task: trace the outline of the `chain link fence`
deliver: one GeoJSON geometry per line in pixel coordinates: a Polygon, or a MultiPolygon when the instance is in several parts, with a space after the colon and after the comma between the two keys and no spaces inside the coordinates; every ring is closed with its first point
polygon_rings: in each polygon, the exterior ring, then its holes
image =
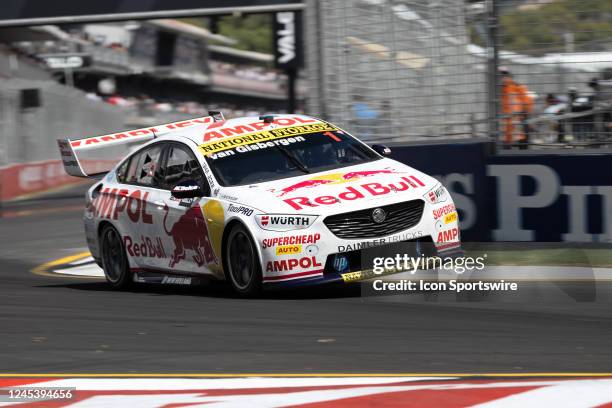
{"type": "Polygon", "coordinates": [[[609,97],[606,69],[612,68],[612,33],[606,21],[612,21],[612,5],[604,0],[524,0],[469,2],[461,0],[306,0],[306,59],[311,88],[307,110],[345,127],[366,141],[404,141],[432,139],[490,137],[507,145],[558,145],[605,144],[610,142],[609,97]]]}

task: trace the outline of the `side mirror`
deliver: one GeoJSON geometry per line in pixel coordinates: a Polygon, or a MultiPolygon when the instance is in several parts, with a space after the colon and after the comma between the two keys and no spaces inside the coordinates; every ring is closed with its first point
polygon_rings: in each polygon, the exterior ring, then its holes
{"type": "Polygon", "coordinates": [[[390,156],[391,152],[391,150],[390,148],[380,144],[376,144],[371,146],[374,151],[383,156],[390,156]]]}
{"type": "Polygon", "coordinates": [[[186,180],[179,183],[171,190],[171,194],[173,198],[181,199],[196,198],[204,196],[204,193],[200,185],[194,180],[190,179],[191,180],[186,180]]]}

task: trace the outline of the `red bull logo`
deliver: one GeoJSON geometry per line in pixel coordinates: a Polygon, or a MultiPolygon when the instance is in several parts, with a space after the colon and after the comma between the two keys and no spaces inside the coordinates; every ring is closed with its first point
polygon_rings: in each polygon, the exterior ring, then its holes
{"type": "Polygon", "coordinates": [[[219,264],[214,252],[209,237],[208,228],[201,209],[199,205],[191,206],[169,230],[166,225],[169,209],[165,204],[165,213],[163,221],[163,226],[166,234],[172,237],[175,248],[171,257],[169,265],[172,268],[178,263],[186,258],[186,250],[191,250],[194,252],[193,259],[198,266],[212,263],[219,264]]]}
{"type": "Polygon", "coordinates": [[[399,173],[393,170],[386,169],[382,170],[359,171],[350,172],[342,175],[342,178],[347,181],[352,180],[360,179],[360,178],[372,176],[382,174],[394,174],[399,173]]]}
{"type": "Polygon", "coordinates": [[[338,184],[355,181],[362,178],[383,174],[395,174],[402,173],[391,169],[383,169],[381,170],[376,170],[356,171],[345,173],[334,173],[318,176],[312,179],[306,180],[300,182],[286,187],[280,190],[279,196],[283,196],[301,189],[315,187],[326,184],[338,184]]]}
{"type": "Polygon", "coordinates": [[[333,183],[335,182],[331,180],[319,179],[313,179],[309,180],[305,180],[282,189],[279,196],[283,196],[303,188],[310,188],[325,184],[333,183]]]}
{"type": "Polygon", "coordinates": [[[367,183],[356,186],[347,187],[335,196],[328,195],[324,196],[319,196],[312,199],[305,197],[293,197],[282,200],[296,210],[300,210],[306,207],[316,207],[322,205],[331,205],[345,201],[350,201],[362,199],[367,196],[369,197],[385,195],[394,192],[398,192],[425,187],[425,185],[421,180],[414,176],[402,176],[397,182],[384,184],[380,183],[367,183]]]}

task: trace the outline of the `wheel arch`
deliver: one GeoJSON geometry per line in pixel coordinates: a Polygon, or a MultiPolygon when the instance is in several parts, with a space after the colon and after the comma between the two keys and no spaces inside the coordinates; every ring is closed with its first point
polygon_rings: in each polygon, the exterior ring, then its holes
{"type": "Polygon", "coordinates": [[[254,243],[261,269],[263,270],[261,248],[257,239],[256,240],[252,231],[248,226],[248,225],[238,218],[234,218],[227,223],[224,229],[222,237],[222,252],[221,256],[222,260],[222,267],[224,275],[226,280],[229,280],[227,263],[226,259],[227,243],[230,231],[237,225],[242,225],[246,230],[254,243]]]}

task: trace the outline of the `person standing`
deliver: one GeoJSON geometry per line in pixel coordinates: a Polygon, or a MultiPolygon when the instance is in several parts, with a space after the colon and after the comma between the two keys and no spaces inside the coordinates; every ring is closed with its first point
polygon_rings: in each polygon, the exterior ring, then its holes
{"type": "Polygon", "coordinates": [[[506,67],[500,67],[499,70],[502,77],[501,83],[502,129],[504,136],[503,141],[505,145],[509,147],[517,140],[521,145],[521,149],[525,149],[529,140],[529,126],[527,122],[530,114],[533,110],[534,102],[532,97],[530,96],[528,87],[515,81],[510,72],[506,67]]]}

